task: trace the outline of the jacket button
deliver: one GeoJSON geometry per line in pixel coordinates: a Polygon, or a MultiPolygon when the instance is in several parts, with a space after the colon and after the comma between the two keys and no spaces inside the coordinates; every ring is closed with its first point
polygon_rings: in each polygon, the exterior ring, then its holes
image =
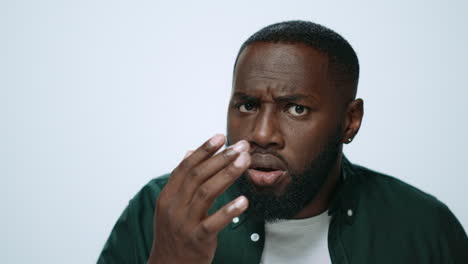
{"type": "Polygon", "coordinates": [[[351,217],[353,215],[353,211],[350,209],[347,210],[347,215],[351,217]]]}
{"type": "Polygon", "coordinates": [[[259,239],[259,234],[258,233],[254,233],[250,235],[252,236],[250,237],[253,242],[257,242],[259,239]]]}
{"type": "Polygon", "coordinates": [[[236,218],[233,218],[232,222],[235,224],[239,222],[239,217],[234,217],[236,218]]]}

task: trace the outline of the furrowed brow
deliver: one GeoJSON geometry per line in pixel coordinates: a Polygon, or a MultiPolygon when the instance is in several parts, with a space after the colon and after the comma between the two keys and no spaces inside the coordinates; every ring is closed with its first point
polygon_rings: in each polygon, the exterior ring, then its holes
{"type": "Polygon", "coordinates": [[[237,93],[234,93],[233,97],[237,98],[241,100],[246,101],[257,102],[261,100],[257,97],[248,95],[244,93],[239,92],[235,92],[237,93]]]}
{"type": "Polygon", "coordinates": [[[280,96],[275,98],[275,101],[280,102],[289,102],[306,101],[318,102],[314,96],[305,95],[301,94],[292,94],[290,95],[280,96]]]}

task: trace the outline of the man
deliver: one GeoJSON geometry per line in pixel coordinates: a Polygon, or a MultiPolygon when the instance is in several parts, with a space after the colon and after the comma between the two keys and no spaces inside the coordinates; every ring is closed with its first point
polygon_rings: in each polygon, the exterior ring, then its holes
{"type": "Polygon", "coordinates": [[[172,173],[152,180],[132,199],[116,224],[99,258],[98,263],[266,263],[468,263],[468,239],[461,225],[447,207],[434,197],[394,178],[351,163],[342,153],[342,143],[349,144],[359,131],[363,115],[363,100],[355,98],[358,84],[359,68],[357,56],[347,41],[331,30],[311,22],[289,21],[268,26],[251,36],[241,47],[234,68],[232,94],[228,110],[227,136],[216,135],[186,156],[172,173]],[[230,147],[217,153],[224,144],[230,147]]]}

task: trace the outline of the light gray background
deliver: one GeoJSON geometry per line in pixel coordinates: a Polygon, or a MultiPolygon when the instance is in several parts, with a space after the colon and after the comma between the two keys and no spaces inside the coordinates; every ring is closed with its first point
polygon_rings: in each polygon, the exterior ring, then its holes
{"type": "Polygon", "coordinates": [[[358,53],[362,69],[358,96],[365,100],[365,114],[361,130],[355,140],[344,148],[350,161],[397,177],[434,195],[449,206],[466,229],[468,225],[467,195],[468,145],[466,138],[468,65],[467,6],[464,1],[388,1],[384,4],[373,1],[214,1],[66,1],[0,0],[0,173],[1,177],[0,258],[2,263],[94,263],[115,222],[131,197],[149,180],[174,168],[187,150],[192,149],[216,132],[225,132],[225,115],[231,83],[232,66],[239,46],[253,32],[268,24],[289,19],[304,19],[316,21],[332,28],[348,39],[358,53]]]}

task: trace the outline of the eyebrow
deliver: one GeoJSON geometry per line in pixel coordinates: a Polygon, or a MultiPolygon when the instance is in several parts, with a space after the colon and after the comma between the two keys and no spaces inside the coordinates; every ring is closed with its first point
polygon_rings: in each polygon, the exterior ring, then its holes
{"type": "Polygon", "coordinates": [[[233,97],[236,97],[242,100],[247,101],[259,101],[261,100],[257,97],[249,95],[245,93],[239,92],[237,92],[233,94],[233,97]]]}
{"type": "MultiPolygon", "coordinates": [[[[306,100],[310,100],[316,103],[318,102],[317,98],[313,96],[309,95],[299,94],[289,94],[291,95],[287,95],[276,97],[273,99],[277,102],[295,102],[306,99],[306,100]]],[[[258,102],[261,100],[258,97],[249,95],[245,93],[240,92],[236,92],[233,96],[238,98],[242,100],[249,101],[258,102]]]]}

